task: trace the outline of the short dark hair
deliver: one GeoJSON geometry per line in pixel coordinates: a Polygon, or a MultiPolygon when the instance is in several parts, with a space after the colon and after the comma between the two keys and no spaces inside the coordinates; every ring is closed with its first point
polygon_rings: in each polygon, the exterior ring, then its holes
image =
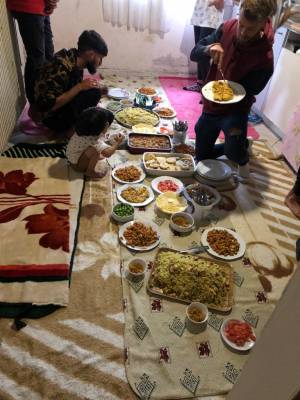
{"type": "Polygon", "coordinates": [[[103,108],[97,107],[90,107],[83,111],[79,116],[76,122],[75,126],[75,130],[78,136],[97,136],[101,134],[104,130],[108,121],[110,126],[113,121],[114,117],[113,113],[103,108]]]}
{"type": "Polygon", "coordinates": [[[107,56],[108,52],[108,48],[107,45],[104,40],[100,34],[93,30],[86,30],[79,36],[78,43],[78,49],[79,53],[81,53],[88,50],[93,50],[103,56],[107,56]]]}
{"type": "Polygon", "coordinates": [[[264,21],[271,17],[275,15],[277,11],[277,0],[242,0],[240,7],[241,12],[244,14],[245,18],[251,21],[264,21]]]}

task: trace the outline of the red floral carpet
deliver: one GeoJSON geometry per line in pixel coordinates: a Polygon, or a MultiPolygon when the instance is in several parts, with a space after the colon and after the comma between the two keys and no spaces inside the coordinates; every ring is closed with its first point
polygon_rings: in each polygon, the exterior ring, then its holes
{"type": "MultiPolygon", "coordinates": [[[[44,157],[26,159],[1,157],[0,164],[0,302],[8,305],[19,304],[51,305],[64,306],[68,304],[70,266],[75,234],[77,223],[78,210],[83,183],[82,178],[76,175],[72,181],[69,180],[69,168],[65,159],[44,157]]],[[[4,311],[5,307],[0,306],[0,316],[4,311]]]]}
{"type": "MultiPolygon", "coordinates": [[[[165,77],[161,76],[159,78],[161,85],[165,92],[172,106],[176,111],[178,119],[183,120],[188,122],[189,127],[188,131],[188,135],[190,139],[194,139],[195,137],[194,127],[198,119],[202,112],[202,106],[199,102],[201,97],[199,93],[183,90],[183,86],[188,86],[195,83],[195,78],[191,78],[187,77],[186,78],[176,77],[165,77]]],[[[253,126],[249,124],[248,127],[248,136],[256,140],[259,139],[259,134],[253,126]]],[[[222,138],[224,137],[223,132],[220,137],[222,138]]]]}

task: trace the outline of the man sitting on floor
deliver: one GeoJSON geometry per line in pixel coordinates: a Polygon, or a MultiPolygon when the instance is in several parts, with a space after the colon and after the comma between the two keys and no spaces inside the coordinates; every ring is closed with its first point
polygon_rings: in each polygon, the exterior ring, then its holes
{"type": "Polygon", "coordinates": [[[104,39],[96,32],[92,30],[84,31],[80,36],[78,42],[78,49],[74,48],[69,50],[63,49],[55,54],[54,58],[40,69],[38,77],[35,84],[35,107],[41,116],[41,120],[45,126],[54,131],[59,132],[66,132],[66,135],[71,134],[74,125],[78,115],[88,107],[92,107],[97,105],[102,95],[107,94],[107,87],[99,85],[99,82],[95,79],[83,79],[83,69],[86,68],[90,74],[95,74],[98,67],[102,64],[102,60],[108,53],[108,49],[104,39]]]}

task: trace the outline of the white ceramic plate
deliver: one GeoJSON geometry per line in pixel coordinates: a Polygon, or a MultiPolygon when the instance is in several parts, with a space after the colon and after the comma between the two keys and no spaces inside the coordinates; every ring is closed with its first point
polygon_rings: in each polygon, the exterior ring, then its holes
{"type": "Polygon", "coordinates": [[[119,201],[123,203],[132,205],[134,207],[140,207],[145,206],[152,202],[154,199],[154,194],[151,188],[145,185],[141,184],[127,184],[123,186],[122,186],[117,189],[117,197],[119,201]],[[149,196],[144,202],[138,203],[133,203],[126,200],[122,197],[122,192],[129,187],[131,187],[131,186],[135,188],[144,187],[148,190],[149,194],[149,196]]]}
{"type": "Polygon", "coordinates": [[[201,237],[201,241],[204,246],[208,246],[207,251],[210,254],[218,258],[226,260],[234,260],[239,258],[243,256],[245,252],[246,248],[246,245],[244,240],[234,231],[233,230],[222,227],[214,227],[206,229],[203,233],[201,237]],[[209,244],[207,240],[207,237],[208,233],[212,230],[224,230],[230,233],[238,242],[240,246],[239,250],[237,254],[232,256],[224,256],[219,254],[212,249],[209,244]]]}
{"type": "MultiPolygon", "coordinates": [[[[243,351],[248,351],[255,345],[255,341],[251,340],[247,341],[243,346],[239,346],[233,342],[229,340],[226,336],[225,331],[227,325],[230,321],[234,320],[245,323],[245,321],[233,318],[231,319],[225,319],[222,324],[220,331],[221,336],[222,338],[228,346],[235,350],[245,352],[243,351]]],[[[252,327],[248,324],[250,327],[254,336],[256,337],[255,333],[252,327]]]]}
{"type": "Polygon", "coordinates": [[[108,97],[118,100],[125,99],[129,98],[129,93],[127,90],[120,88],[110,88],[108,91],[108,97]]]}
{"type": "Polygon", "coordinates": [[[184,186],[182,182],[178,179],[174,177],[166,176],[161,176],[152,180],[151,185],[153,190],[157,193],[165,193],[158,189],[158,184],[162,181],[169,180],[173,182],[177,185],[178,185],[178,189],[177,189],[176,193],[180,193],[182,190],[184,186]]]}
{"type": "Polygon", "coordinates": [[[196,167],[196,172],[202,177],[207,179],[219,181],[227,179],[231,176],[232,172],[230,166],[223,162],[219,160],[208,159],[199,162],[196,167]]]}
{"type": "Polygon", "coordinates": [[[169,107],[165,107],[161,106],[161,107],[157,107],[152,110],[154,111],[161,117],[159,118],[166,119],[171,119],[175,117],[176,117],[177,114],[176,114],[175,110],[169,107]],[[173,111],[172,115],[167,116],[161,115],[159,111],[162,107],[162,110],[163,108],[167,108],[173,111]]]}
{"type": "MultiPolygon", "coordinates": [[[[140,95],[146,96],[150,98],[154,97],[158,95],[158,93],[152,86],[151,89],[152,87],[155,91],[155,93],[150,95],[151,94],[145,94],[140,92],[140,89],[142,89],[142,87],[138,89],[137,88],[137,93],[142,94],[140,95]]],[[[146,87],[151,87],[149,86],[143,86],[146,87]]]]}
{"type": "Polygon", "coordinates": [[[234,96],[233,99],[226,101],[222,101],[214,100],[213,96],[212,87],[214,81],[209,81],[202,89],[202,93],[205,98],[210,101],[221,104],[227,104],[236,103],[240,101],[245,97],[246,93],[246,92],[243,86],[236,82],[230,81],[225,81],[230,85],[234,92],[234,96]]]}
{"type": "Polygon", "coordinates": [[[136,221],[131,221],[121,226],[119,230],[119,239],[123,245],[132,250],[139,251],[146,251],[151,250],[158,246],[160,242],[160,237],[158,227],[156,224],[150,222],[146,222],[135,220],[136,221]],[[139,222],[143,223],[147,227],[151,226],[153,230],[157,233],[158,240],[154,243],[149,246],[142,247],[136,246],[131,246],[127,244],[126,240],[123,235],[125,231],[128,227],[133,225],[135,222],[139,222]]]}
{"type": "Polygon", "coordinates": [[[129,163],[120,164],[115,167],[112,171],[112,176],[118,183],[125,184],[131,184],[138,183],[142,182],[145,178],[145,174],[141,167],[131,162],[127,162],[129,163]],[[141,174],[139,179],[135,181],[130,182],[121,180],[121,179],[116,176],[116,172],[117,170],[122,168],[129,167],[129,166],[133,166],[137,168],[141,174]]]}

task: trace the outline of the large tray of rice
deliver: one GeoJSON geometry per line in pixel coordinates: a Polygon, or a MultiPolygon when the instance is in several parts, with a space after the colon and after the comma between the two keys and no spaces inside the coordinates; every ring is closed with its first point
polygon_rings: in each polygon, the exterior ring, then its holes
{"type": "Polygon", "coordinates": [[[176,301],[187,303],[198,301],[205,304],[211,309],[218,311],[226,312],[231,310],[233,303],[233,272],[231,266],[224,262],[209,259],[202,256],[189,254],[184,254],[179,251],[167,248],[161,248],[157,253],[152,271],[147,284],[147,289],[150,294],[157,295],[176,301]]]}

